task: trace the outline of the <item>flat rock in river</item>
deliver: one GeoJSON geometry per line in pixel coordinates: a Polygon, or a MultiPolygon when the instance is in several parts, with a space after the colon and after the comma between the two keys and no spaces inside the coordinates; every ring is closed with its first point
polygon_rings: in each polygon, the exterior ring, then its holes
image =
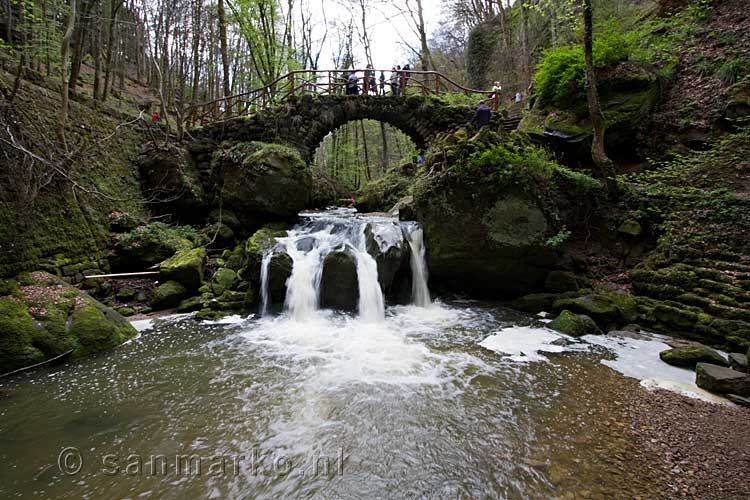
{"type": "Polygon", "coordinates": [[[727,368],[707,363],[698,363],[696,367],[696,384],[700,387],[711,392],[722,394],[735,394],[744,397],[750,397],[750,376],[741,372],[727,368]]]}

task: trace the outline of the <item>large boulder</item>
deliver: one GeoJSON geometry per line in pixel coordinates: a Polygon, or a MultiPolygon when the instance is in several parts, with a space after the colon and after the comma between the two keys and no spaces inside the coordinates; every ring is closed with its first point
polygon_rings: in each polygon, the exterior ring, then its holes
{"type": "Polygon", "coordinates": [[[735,394],[744,397],[750,397],[750,375],[720,366],[707,363],[698,363],[696,366],[696,384],[700,387],[711,392],[719,394],[735,394]]]}
{"type": "Polygon", "coordinates": [[[167,209],[173,211],[178,217],[190,219],[190,215],[198,213],[207,206],[207,197],[200,181],[198,173],[187,150],[172,143],[161,143],[151,142],[143,146],[137,161],[145,194],[147,198],[163,200],[167,209]]]}
{"type": "Polygon", "coordinates": [[[56,277],[44,272],[35,272],[13,280],[5,280],[14,286],[3,287],[0,298],[0,374],[27,366],[70,352],[73,358],[113,348],[136,335],[136,331],[124,317],[56,277]]]}
{"type": "Polygon", "coordinates": [[[212,172],[219,189],[217,196],[221,197],[222,205],[235,212],[244,224],[257,224],[275,219],[291,219],[311,203],[312,191],[312,182],[311,173],[296,150],[281,145],[256,142],[245,142],[214,152],[212,160],[212,172]]]}
{"type": "Polygon", "coordinates": [[[366,246],[367,252],[376,260],[378,271],[378,281],[386,297],[396,299],[401,295],[403,285],[406,280],[401,275],[397,281],[397,275],[411,272],[409,261],[411,253],[409,245],[405,239],[401,227],[396,221],[392,223],[380,223],[375,226],[369,225],[365,228],[366,246]]]}
{"type": "Polygon", "coordinates": [[[113,272],[142,271],[169,258],[177,252],[192,249],[198,236],[194,229],[188,226],[172,226],[159,222],[154,222],[138,227],[127,233],[115,235],[114,244],[109,256],[109,261],[113,272]]]}
{"type": "Polygon", "coordinates": [[[324,260],[321,283],[321,306],[325,308],[353,311],[357,309],[359,298],[359,286],[356,263],[354,257],[348,253],[340,251],[328,253],[324,260]]]}
{"type": "Polygon", "coordinates": [[[287,286],[287,282],[292,273],[293,267],[293,260],[286,252],[277,252],[272,256],[269,264],[268,279],[269,305],[283,305],[286,298],[287,286]]]}
{"type": "Polygon", "coordinates": [[[693,368],[699,363],[709,363],[726,367],[730,366],[725,358],[715,350],[703,345],[691,345],[678,347],[660,352],[660,359],[666,363],[676,366],[693,368]]]}
{"type": "Polygon", "coordinates": [[[182,284],[187,288],[193,290],[197,289],[203,281],[203,269],[206,258],[206,250],[202,247],[193,249],[180,251],[165,261],[160,264],[160,272],[162,276],[166,281],[173,280],[182,284]]]}
{"type": "Polygon", "coordinates": [[[637,302],[633,297],[625,293],[612,292],[610,293],[594,293],[572,298],[559,298],[553,305],[554,312],[559,312],[563,310],[568,310],[591,317],[601,327],[607,329],[614,325],[631,323],[637,319],[638,315],[637,302]]]}
{"type": "Polygon", "coordinates": [[[737,353],[730,353],[728,356],[729,363],[731,368],[738,371],[744,372],[748,371],[748,359],[745,354],[737,353]]]}
{"type": "Polygon", "coordinates": [[[575,225],[572,219],[568,224],[566,213],[571,206],[587,207],[592,205],[600,188],[596,181],[586,176],[568,171],[545,159],[545,154],[532,146],[518,142],[497,143],[500,139],[492,136],[471,138],[463,131],[458,131],[435,144],[426,155],[425,171],[432,172],[416,179],[413,191],[416,220],[423,224],[428,252],[427,258],[433,284],[440,288],[494,298],[511,298],[543,290],[548,273],[553,269],[571,233],[566,228],[575,225]]]}
{"type": "Polygon", "coordinates": [[[163,310],[177,307],[188,294],[188,290],[180,283],[176,281],[167,281],[153,290],[150,300],[150,304],[153,310],[163,310]]]}
{"type": "Polygon", "coordinates": [[[578,337],[591,334],[596,335],[602,333],[595,322],[589,317],[585,315],[579,315],[567,310],[563,310],[554,320],[547,324],[547,327],[574,337],[578,337]]]}

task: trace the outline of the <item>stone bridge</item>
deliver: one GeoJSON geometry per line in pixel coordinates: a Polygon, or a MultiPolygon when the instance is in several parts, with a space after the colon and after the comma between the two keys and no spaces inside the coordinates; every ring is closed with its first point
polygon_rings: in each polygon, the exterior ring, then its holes
{"type": "Polygon", "coordinates": [[[248,115],[213,123],[205,127],[189,132],[189,136],[194,140],[190,149],[200,149],[227,141],[234,142],[258,141],[288,145],[297,149],[305,162],[310,162],[315,151],[327,134],[350,121],[365,119],[377,120],[396,127],[412,139],[420,150],[425,149],[436,136],[470,124],[476,106],[447,104],[440,99],[430,96],[412,96],[404,97],[382,96],[304,95],[297,97],[291,96],[284,104],[248,115]]]}

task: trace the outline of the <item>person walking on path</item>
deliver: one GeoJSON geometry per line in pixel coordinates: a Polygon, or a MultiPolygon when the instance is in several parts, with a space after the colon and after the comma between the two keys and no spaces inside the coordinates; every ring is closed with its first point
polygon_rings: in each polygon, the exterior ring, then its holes
{"type": "Polygon", "coordinates": [[[477,109],[474,117],[472,121],[476,126],[478,132],[485,126],[489,124],[491,117],[492,112],[490,108],[486,105],[484,100],[480,100],[479,105],[477,109]]]}

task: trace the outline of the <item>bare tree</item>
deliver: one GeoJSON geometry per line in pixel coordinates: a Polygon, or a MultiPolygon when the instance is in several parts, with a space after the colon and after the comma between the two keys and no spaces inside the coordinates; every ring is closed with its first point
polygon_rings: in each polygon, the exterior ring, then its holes
{"type": "Polygon", "coordinates": [[[76,15],[76,0],[70,0],[70,8],[66,22],[66,26],[61,45],[61,105],[58,123],[58,137],[61,142],[65,143],[65,126],[67,118],[69,100],[68,91],[68,66],[70,43],[73,33],[76,15]]]}

